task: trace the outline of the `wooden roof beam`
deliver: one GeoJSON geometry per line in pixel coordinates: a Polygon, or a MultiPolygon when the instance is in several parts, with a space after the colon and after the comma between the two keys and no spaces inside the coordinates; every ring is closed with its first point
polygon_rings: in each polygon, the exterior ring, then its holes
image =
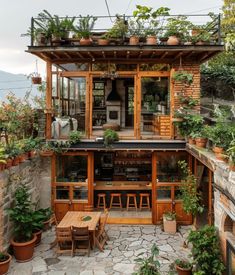
{"type": "Polygon", "coordinates": [[[104,50],[103,52],[102,50],[102,55],[105,60],[106,57],[104,50]]]}
{"type": "Polygon", "coordinates": [[[138,58],[141,59],[143,52],[144,51],[140,51],[139,54],[138,58]]]}
{"type": "Polygon", "coordinates": [[[168,54],[167,50],[166,52],[163,53],[160,57],[160,59],[164,59],[168,54]]]}
{"type": "Polygon", "coordinates": [[[76,52],[76,54],[80,57],[78,58],[84,59],[84,57],[80,52],[76,52]]]}
{"type": "Polygon", "coordinates": [[[113,55],[114,53],[114,58],[118,57],[117,56],[117,52],[115,50],[114,52],[113,55]]]}
{"type": "Polygon", "coordinates": [[[130,51],[127,51],[126,54],[126,58],[128,59],[130,55],[130,51]]]}
{"type": "Polygon", "coordinates": [[[69,53],[65,52],[64,51],[64,55],[68,58],[71,59],[71,55],[69,53]]]}
{"type": "Polygon", "coordinates": [[[151,57],[152,58],[154,58],[155,54],[156,56],[156,51],[153,51],[151,57]]]}
{"type": "Polygon", "coordinates": [[[206,52],[199,60],[200,62],[209,56],[209,52],[206,52]]]}
{"type": "Polygon", "coordinates": [[[93,56],[89,50],[88,52],[87,52],[89,56],[92,60],[92,61],[96,61],[95,60],[94,54],[93,56]]]}
{"type": "Polygon", "coordinates": [[[195,52],[193,51],[189,52],[185,57],[186,58],[188,58],[192,56],[195,52]]]}

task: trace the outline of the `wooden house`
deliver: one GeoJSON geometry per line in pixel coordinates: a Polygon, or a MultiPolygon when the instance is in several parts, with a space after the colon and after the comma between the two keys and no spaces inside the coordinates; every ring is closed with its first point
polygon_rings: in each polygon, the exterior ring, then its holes
{"type": "MultiPolygon", "coordinates": [[[[98,45],[99,34],[94,30],[92,37],[93,41],[91,45],[82,45],[75,39],[71,38],[45,44],[35,44],[34,39],[26,51],[45,61],[47,67],[46,86],[46,123],[45,136],[47,140],[68,138],[68,133],[73,129],[81,131],[83,135],[81,142],[73,145],[65,152],[61,154],[54,154],[51,158],[51,203],[59,221],[68,210],[83,210],[86,205],[97,207],[99,194],[105,194],[106,205],[109,206],[111,197],[114,192],[120,194],[123,208],[121,212],[126,211],[127,194],[135,194],[139,210],[140,194],[149,194],[151,208],[146,216],[140,215],[142,219],[135,215],[135,222],[149,222],[155,224],[161,222],[163,213],[167,211],[176,211],[178,223],[187,224],[192,224],[192,217],[183,212],[179,188],[181,177],[177,164],[178,160],[186,160],[192,169],[195,163],[194,158],[186,150],[186,140],[178,135],[174,124],[175,118],[174,114],[180,107],[180,97],[191,97],[200,101],[200,65],[208,60],[223,50],[220,35],[220,21],[218,16],[212,24],[210,43],[181,43],[177,45],[169,45],[165,42],[158,41],[154,44],[147,44],[144,40],[133,46],[125,36],[119,43],[112,41],[107,45],[98,45]],[[119,135],[119,141],[114,143],[109,147],[105,147],[101,138],[106,128],[115,129],[119,135]],[[175,71],[185,71],[193,75],[193,82],[189,86],[174,80],[173,76],[175,71]]],[[[194,109],[199,111],[199,105],[194,109]]],[[[128,221],[131,222],[131,213],[128,221]]],[[[207,207],[211,207],[210,201],[207,207]]],[[[32,18],[32,27],[34,22],[32,18]]]]}

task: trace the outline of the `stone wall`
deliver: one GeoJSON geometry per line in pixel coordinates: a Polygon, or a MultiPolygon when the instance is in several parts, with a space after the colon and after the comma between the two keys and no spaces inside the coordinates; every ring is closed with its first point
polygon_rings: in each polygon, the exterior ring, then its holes
{"type": "Polygon", "coordinates": [[[38,156],[36,156],[32,159],[24,162],[19,165],[6,170],[0,172],[0,250],[5,249],[9,246],[9,241],[12,235],[12,225],[9,219],[6,209],[12,205],[16,188],[18,187],[20,183],[24,183],[28,188],[31,195],[31,199],[33,203],[37,203],[38,207],[50,207],[51,174],[50,167],[50,160],[46,158],[41,158],[38,156]]]}
{"type": "Polygon", "coordinates": [[[226,248],[226,240],[228,239],[235,244],[234,239],[228,236],[235,235],[235,172],[230,171],[228,164],[222,161],[216,159],[214,153],[206,149],[195,147],[197,146],[187,145],[188,152],[194,156],[200,161],[213,171],[213,179],[214,201],[214,225],[218,228],[221,241],[222,251],[225,260],[226,248]]]}

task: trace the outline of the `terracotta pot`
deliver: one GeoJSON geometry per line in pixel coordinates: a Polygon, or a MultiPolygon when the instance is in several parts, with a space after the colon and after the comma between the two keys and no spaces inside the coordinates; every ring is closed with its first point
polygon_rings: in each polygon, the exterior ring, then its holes
{"type": "Polygon", "coordinates": [[[176,36],[169,36],[168,40],[167,41],[167,45],[179,45],[180,43],[180,41],[178,37],[176,36]]]}
{"type": "Polygon", "coordinates": [[[216,158],[216,159],[221,160],[223,161],[225,158],[223,154],[224,153],[224,149],[221,147],[214,146],[213,149],[212,149],[215,154],[216,158]]]}
{"type": "Polygon", "coordinates": [[[19,156],[17,156],[13,159],[12,166],[16,166],[19,165],[19,156]]]}
{"type": "Polygon", "coordinates": [[[24,155],[22,154],[20,155],[19,156],[19,163],[21,163],[25,161],[24,155]]]}
{"type": "Polygon", "coordinates": [[[100,38],[101,39],[98,39],[97,43],[98,41],[98,45],[109,45],[109,41],[110,42],[108,39],[104,39],[100,38]]]}
{"type": "Polygon", "coordinates": [[[0,163],[0,171],[2,171],[6,168],[6,164],[4,163],[0,163]]]}
{"type": "Polygon", "coordinates": [[[29,158],[33,158],[36,154],[36,152],[32,150],[33,151],[28,152],[28,156],[29,158]]]}
{"type": "Polygon", "coordinates": [[[34,234],[36,237],[35,247],[36,245],[37,247],[40,243],[41,242],[42,230],[39,231],[34,233],[34,234]]]}
{"type": "Polygon", "coordinates": [[[26,161],[29,157],[28,152],[24,154],[24,158],[26,161]]]}
{"type": "Polygon", "coordinates": [[[235,164],[230,164],[229,167],[231,171],[235,172],[235,164]]]}
{"type": "Polygon", "coordinates": [[[14,255],[16,259],[16,261],[21,262],[26,262],[31,260],[33,256],[35,244],[37,237],[34,235],[32,240],[29,241],[24,243],[20,243],[16,242],[12,239],[11,242],[12,248],[13,246],[14,255]]]}
{"type": "Polygon", "coordinates": [[[196,142],[194,138],[189,137],[188,139],[188,143],[192,145],[196,144],[196,142]]]}
{"type": "Polygon", "coordinates": [[[139,43],[139,37],[134,35],[132,36],[130,36],[129,41],[129,45],[138,45],[139,43]]]}
{"type": "Polygon", "coordinates": [[[40,156],[47,157],[51,157],[53,154],[53,152],[49,150],[43,150],[45,151],[40,151],[40,156]]]}
{"type": "Polygon", "coordinates": [[[32,77],[31,79],[33,84],[41,84],[42,82],[42,78],[40,77],[32,77]]]}
{"type": "Polygon", "coordinates": [[[7,274],[7,273],[9,269],[10,261],[12,260],[12,256],[10,254],[6,253],[6,254],[8,257],[8,259],[7,260],[2,262],[0,260],[0,275],[2,275],[7,274]]]}
{"type": "Polygon", "coordinates": [[[180,267],[176,265],[176,269],[178,274],[181,275],[191,275],[192,273],[192,268],[188,269],[185,269],[180,267]]]}
{"type": "Polygon", "coordinates": [[[203,41],[199,41],[194,44],[196,45],[205,45],[205,42],[203,41]]]}
{"type": "Polygon", "coordinates": [[[202,148],[206,148],[207,140],[207,138],[197,138],[195,139],[196,143],[196,146],[202,148]]]}
{"type": "Polygon", "coordinates": [[[147,36],[146,39],[146,44],[149,45],[156,45],[157,43],[157,37],[155,36],[147,36]]]}
{"type": "Polygon", "coordinates": [[[92,39],[90,38],[81,38],[80,41],[80,45],[84,46],[89,45],[93,44],[92,43],[92,39]]]}
{"type": "Polygon", "coordinates": [[[7,164],[6,162],[6,167],[7,169],[11,167],[12,167],[13,160],[12,159],[8,159],[6,160],[7,164]]]}

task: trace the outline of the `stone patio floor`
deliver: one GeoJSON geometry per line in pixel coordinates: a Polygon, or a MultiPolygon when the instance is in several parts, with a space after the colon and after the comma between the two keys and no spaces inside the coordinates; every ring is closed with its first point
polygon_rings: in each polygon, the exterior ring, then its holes
{"type": "Polygon", "coordinates": [[[96,249],[91,251],[90,257],[76,254],[73,258],[69,255],[56,256],[56,248],[50,249],[50,243],[55,239],[55,234],[53,229],[43,233],[41,244],[35,250],[34,257],[31,262],[23,263],[18,263],[13,259],[10,270],[8,274],[13,275],[106,275],[104,274],[113,275],[131,274],[139,268],[134,261],[139,253],[149,251],[153,244],[156,243],[160,251],[159,258],[161,265],[161,275],[169,274],[169,265],[177,258],[187,258],[190,252],[188,248],[183,247],[184,242],[191,227],[189,226],[180,226],[177,233],[172,235],[166,233],[162,231],[160,226],[148,225],[107,225],[107,231],[110,238],[103,253],[96,249]]]}

